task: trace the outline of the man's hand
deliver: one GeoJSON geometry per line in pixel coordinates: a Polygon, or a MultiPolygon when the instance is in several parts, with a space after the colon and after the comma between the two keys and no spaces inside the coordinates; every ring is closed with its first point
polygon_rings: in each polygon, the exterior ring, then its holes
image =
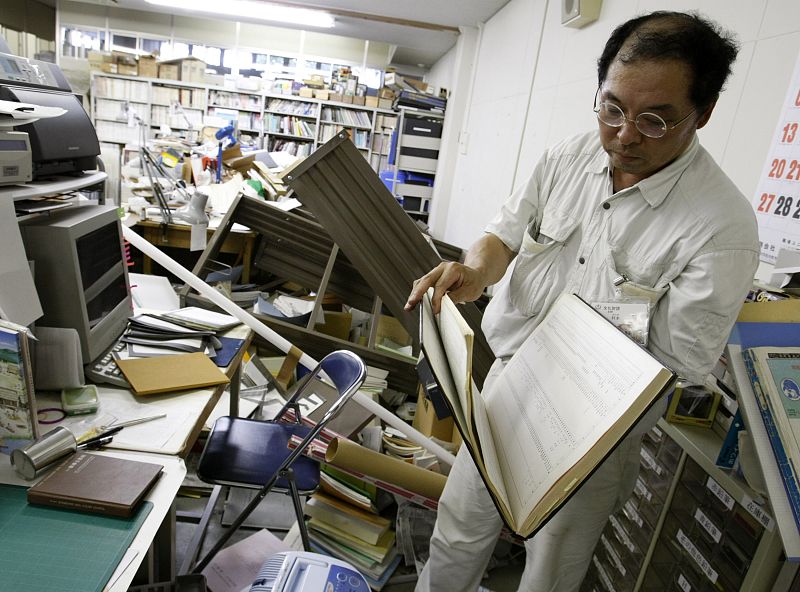
{"type": "Polygon", "coordinates": [[[480,297],[486,285],[483,281],[482,275],[476,270],[463,264],[454,262],[442,262],[425,275],[415,281],[404,310],[412,310],[421,300],[430,287],[434,288],[432,303],[433,313],[438,314],[443,296],[448,293],[455,303],[473,301],[480,297]]]}
{"type": "Polygon", "coordinates": [[[487,286],[500,280],[515,254],[495,234],[485,233],[468,251],[463,264],[454,262],[442,262],[425,275],[415,281],[411,292],[405,306],[405,310],[412,310],[420,301],[430,287],[434,288],[432,303],[433,313],[439,314],[442,296],[447,293],[455,303],[470,302],[479,298],[487,286]]]}

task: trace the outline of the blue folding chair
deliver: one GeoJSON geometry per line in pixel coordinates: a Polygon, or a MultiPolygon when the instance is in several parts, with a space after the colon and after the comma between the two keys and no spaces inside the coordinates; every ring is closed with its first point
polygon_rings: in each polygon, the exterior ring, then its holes
{"type": "Polygon", "coordinates": [[[270,491],[281,491],[291,495],[304,547],[309,552],[310,546],[299,495],[310,495],[318,488],[320,479],[318,462],[302,454],[330,420],[335,417],[363,383],[366,377],[366,366],[360,357],[347,350],[338,350],[329,354],[306,376],[274,419],[268,421],[226,416],[216,421],[207,440],[198,465],[197,474],[202,481],[218,485],[257,489],[257,494],[230,525],[213,547],[191,570],[199,574],[270,491]],[[340,395],[313,429],[302,424],[298,401],[313,387],[315,379],[322,373],[329,378],[340,395]],[[288,441],[295,435],[304,438],[294,450],[288,449],[288,441]],[[294,409],[295,421],[287,423],[279,421],[289,409],[294,409]]]}

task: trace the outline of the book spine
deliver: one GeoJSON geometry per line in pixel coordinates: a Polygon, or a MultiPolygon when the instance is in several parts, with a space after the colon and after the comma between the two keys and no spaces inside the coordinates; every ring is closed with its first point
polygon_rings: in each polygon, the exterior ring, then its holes
{"type": "Polygon", "coordinates": [[[790,461],[787,456],[769,407],[755,366],[755,361],[752,355],[747,349],[742,352],[743,361],[755,394],[758,406],[776,461],[796,525],[800,528],[800,492],[796,474],[790,461]]]}
{"type": "Polygon", "coordinates": [[[124,507],[93,502],[40,494],[29,492],[27,498],[29,503],[34,504],[74,510],[83,511],[99,514],[121,517],[129,517],[130,513],[128,509],[124,507]]]}

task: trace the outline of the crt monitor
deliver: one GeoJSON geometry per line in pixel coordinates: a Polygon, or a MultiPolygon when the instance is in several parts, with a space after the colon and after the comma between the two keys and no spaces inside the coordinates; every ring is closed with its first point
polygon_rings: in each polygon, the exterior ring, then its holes
{"type": "Polygon", "coordinates": [[[21,225],[22,236],[28,258],[33,261],[34,280],[44,314],[36,323],[42,326],[77,329],[84,363],[92,362],[107,350],[123,332],[132,309],[125,254],[118,211],[114,206],[84,205],[60,210],[21,225]]]}

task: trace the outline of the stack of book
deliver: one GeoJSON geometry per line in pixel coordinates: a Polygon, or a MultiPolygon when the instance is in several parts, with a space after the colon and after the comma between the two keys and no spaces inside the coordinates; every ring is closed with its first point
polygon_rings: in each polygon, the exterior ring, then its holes
{"type": "Polygon", "coordinates": [[[745,366],[752,384],[768,437],[770,441],[796,524],[800,527],[800,488],[798,474],[800,467],[800,347],[779,347],[763,346],[746,349],[742,352],[745,366]]]}
{"type": "MultiPolygon", "coordinates": [[[[217,333],[240,323],[235,317],[202,309],[189,308],[167,312],[138,314],[129,319],[127,329],[119,339],[127,345],[126,354],[119,356],[125,358],[152,357],[183,353],[204,352],[209,358],[214,358],[221,353],[228,359],[228,353],[235,353],[239,340],[229,340],[217,337],[217,333]],[[226,353],[226,344],[231,351],[226,353]]],[[[230,361],[221,360],[217,365],[226,365],[230,361]]]]}
{"type": "Polygon", "coordinates": [[[343,482],[322,473],[322,490],[311,497],[305,507],[305,513],[309,516],[308,527],[313,550],[348,562],[362,573],[373,590],[381,590],[401,561],[395,542],[395,533],[390,520],[379,515],[369,495],[364,492],[358,492],[343,482]]]}

